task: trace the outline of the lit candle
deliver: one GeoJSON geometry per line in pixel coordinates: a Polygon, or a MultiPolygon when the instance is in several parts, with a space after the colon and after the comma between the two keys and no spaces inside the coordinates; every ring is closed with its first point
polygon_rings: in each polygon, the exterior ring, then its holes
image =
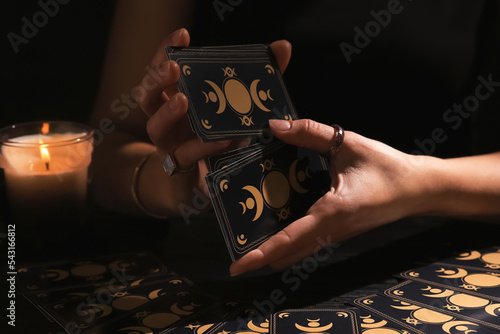
{"type": "Polygon", "coordinates": [[[46,123],[26,123],[12,126],[0,130],[0,142],[1,146],[0,165],[4,170],[7,195],[9,201],[11,222],[18,223],[18,232],[24,227],[23,234],[39,234],[43,235],[48,233],[59,234],[69,231],[68,227],[81,220],[81,216],[85,214],[88,177],[88,167],[91,161],[91,155],[93,148],[93,134],[92,130],[83,125],[69,122],[48,122],[46,123]]]}

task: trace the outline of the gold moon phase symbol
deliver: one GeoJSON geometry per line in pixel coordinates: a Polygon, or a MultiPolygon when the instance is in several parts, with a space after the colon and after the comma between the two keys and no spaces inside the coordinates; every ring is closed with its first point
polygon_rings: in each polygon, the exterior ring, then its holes
{"type": "Polygon", "coordinates": [[[495,252],[497,253],[489,253],[482,256],[481,259],[482,260],[487,263],[491,264],[495,264],[500,265],[500,252],[495,252]]]}
{"type": "Polygon", "coordinates": [[[200,121],[202,125],[205,129],[209,129],[208,130],[212,128],[212,124],[211,126],[209,121],[205,119],[201,119],[200,121]]]}
{"type": "Polygon", "coordinates": [[[301,186],[297,177],[297,170],[296,172],[297,165],[299,160],[297,158],[290,166],[289,173],[289,177],[290,183],[292,187],[296,192],[301,193],[306,193],[309,191],[301,186]]]}
{"type": "MultiPolygon", "coordinates": [[[[396,330],[389,328],[376,328],[374,329],[368,329],[365,331],[363,331],[363,334],[399,334],[400,332],[396,330]]],[[[409,333],[405,331],[404,331],[403,333],[409,333]]]]}
{"type": "Polygon", "coordinates": [[[295,327],[303,332],[308,333],[321,333],[326,331],[332,328],[333,327],[333,323],[330,323],[327,325],[319,327],[319,323],[313,321],[308,324],[312,327],[304,326],[300,325],[296,323],[295,326],[295,327]]]}
{"type": "Polygon", "coordinates": [[[291,192],[290,189],[290,185],[286,176],[282,172],[275,170],[273,170],[266,175],[262,183],[262,190],[263,196],[267,204],[271,207],[275,209],[279,209],[284,207],[287,203],[290,197],[291,192]]]}
{"type": "Polygon", "coordinates": [[[69,272],[65,270],[58,270],[54,269],[52,270],[48,270],[44,271],[46,272],[45,276],[49,278],[51,278],[52,281],[57,281],[62,280],[68,277],[69,276],[69,272]]]}
{"type": "Polygon", "coordinates": [[[220,88],[213,82],[209,80],[205,80],[205,82],[209,84],[214,90],[216,94],[219,101],[219,107],[216,113],[216,114],[220,114],[225,111],[226,107],[226,99],[224,96],[224,94],[220,88]]]}
{"type": "Polygon", "coordinates": [[[481,273],[477,274],[473,274],[465,276],[463,280],[467,283],[470,284],[481,287],[489,287],[489,288],[493,287],[500,286],[500,277],[487,274],[484,274],[481,273]]]}
{"type": "Polygon", "coordinates": [[[401,306],[392,305],[390,306],[397,309],[406,310],[416,310],[420,308],[419,306],[418,306],[403,302],[401,302],[401,306]]]}
{"type": "Polygon", "coordinates": [[[365,323],[364,321],[361,325],[362,328],[370,328],[370,329],[383,327],[383,326],[387,325],[387,321],[383,320],[382,321],[370,323],[365,323]]]}
{"type": "Polygon", "coordinates": [[[262,101],[259,96],[257,92],[257,86],[260,81],[260,79],[255,79],[251,84],[250,88],[250,92],[253,102],[262,110],[268,112],[271,110],[267,108],[262,104],[262,101]]]}
{"type": "MultiPolygon", "coordinates": [[[[185,310],[179,307],[177,303],[176,303],[172,305],[170,309],[173,313],[180,315],[190,315],[194,312],[191,310],[185,310]]],[[[192,307],[188,305],[191,309],[192,307]]]]}
{"type": "Polygon", "coordinates": [[[186,76],[191,74],[191,67],[187,65],[185,65],[182,70],[184,75],[186,75],[186,76]]]}
{"type": "Polygon", "coordinates": [[[139,326],[130,326],[132,327],[128,327],[120,329],[119,332],[125,331],[129,331],[128,334],[136,334],[140,333],[145,334],[153,334],[153,333],[150,328],[139,326]]]}
{"type": "Polygon", "coordinates": [[[433,289],[431,289],[431,294],[421,294],[424,296],[428,297],[437,298],[448,297],[454,294],[454,291],[446,289],[444,291],[438,290],[442,293],[432,293],[433,289]]]}
{"type": "Polygon", "coordinates": [[[149,296],[148,294],[149,299],[155,299],[159,297],[160,296],[159,293],[162,289],[160,288],[161,289],[157,289],[149,293],[149,296]]]}
{"type": "Polygon", "coordinates": [[[223,192],[228,189],[228,185],[227,184],[229,181],[226,179],[225,179],[221,181],[219,185],[220,190],[223,192]]]}
{"type": "Polygon", "coordinates": [[[430,309],[420,308],[411,313],[415,319],[416,319],[426,323],[436,323],[434,324],[444,323],[450,321],[454,319],[452,316],[431,310],[430,309]]]}
{"type": "Polygon", "coordinates": [[[255,325],[251,319],[247,324],[247,327],[252,331],[258,333],[268,333],[269,331],[269,323],[265,322],[260,324],[260,326],[255,325]]]}
{"type": "Polygon", "coordinates": [[[240,245],[244,245],[249,240],[244,236],[246,235],[242,234],[237,236],[237,241],[240,245]]]}
{"type": "Polygon", "coordinates": [[[484,307],[490,303],[490,301],[486,299],[466,294],[459,293],[452,296],[448,299],[450,303],[454,303],[453,304],[458,306],[471,308],[484,307]]]}
{"type": "Polygon", "coordinates": [[[252,221],[256,221],[261,215],[263,211],[264,203],[263,197],[259,190],[253,186],[248,185],[242,188],[242,189],[247,191],[251,193],[255,201],[256,211],[255,215],[252,221]]]}
{"type": "Polygon", "coordinates": [[[275,72],[274,67],[268,64],[268,65],[265,66],[265,69],[266,67],[268,73],[271,74],[275,74],[275,72]]]}
{"type": "Polygon", "coordinates": [[[457,268],[457,270],[446,270],[443,268],[442,267],[443,271],[442,272],[446,275],[437,275],[438,277],[445,278],[461,278],[467,275],[468,274],[467,271],[461,268],[457,268]]]}
{"type": "Polygon", "coordinates": [[[345,312],[337,312],[337,315],[340,317],[347,318],[348,316],[349,315],[345,312]]]}
{"type": "Polygon", "coordinates": [[[485,309],[486,312],[494,316],[500,316],[500,304],[496,303],[498,304],[492,304],[487,306],[485,309]]]}
{"type": "Polygon", "coordinates": [[[469,329],[469,326],[475,326],[477,327],[478,325],[474,323],[466,321],[450,321],[442,325],[442,328],[446,333],[451,334],[451,328],[455,328],[466,334],[477,331],[469,329]],[[460,327],[462,328],[457,328],[460,327]]]}
{"type": "Polygon", "coordinates": [[[130,284],[130,286],[137,286],[141,284],[141,282],[145,279],[139,279],[135,281],[130,284]]]}
{"type": "Polygon", "coordinates": [[[478,259],[481,255],[481,253],[477,251],[471,251],[473,252],[462,253],[458,258],[457,256],[457,260],[469,260],[478,259]]]}
{"type": "Polygon", "coordinates": [[[230,79],[225,82],[224,87],[224,92],[228,102],[233,109],[238,113],[243,115],[247,114],[251,111],[252,107],[252,100],[248,92],[248,90],[243,83],[236,79],[230,79]]]}
{"type": "Polygon", "coordinates": [[[281,313],[278,315],[280,319],[281,318],[285,318],[289,317],[290,313],[284,312],[286,313],[281,313]]]}

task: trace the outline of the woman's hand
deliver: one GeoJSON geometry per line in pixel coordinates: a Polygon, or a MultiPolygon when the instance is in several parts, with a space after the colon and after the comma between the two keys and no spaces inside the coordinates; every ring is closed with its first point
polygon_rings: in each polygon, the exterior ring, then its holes
{"type": "MultiPolygon", "coordinates": [[[[179,29],[167,37],[160,46],[154,56],[151,64],[154,72],[145,76],[141,83],[142,89],[138,89],[139,94],[135,97],[142,109],[149,117],[147,124],[147,130],[152,143],[156,146],[159,159],[161,164],[168,153],[175,161],[177,169],[190,171],[185,173],[177,173],[171,176],[164,175],[169,178],[169,185],[162,196],[170,211],[177,211],[181,203],[191,204],[195,194],[194,189],[202,190],[208,196],[204,177],[208,171],[206,159],[210,156],[237,146],[239,142],[224,141],[203,143],[195,134],[191,128],[187,113],[188,103],[186,96],[178,91],[177,84],[180,74],[179,66],[175,61],[167,60],[164,45],[185,47],[189,45],[190,39],[188,31],[184,29],[179,29]],[[153,75],[159,83],[151,85],[153,75]]],[[[285,41],[278,41],[271,45],[272,50],[276,57],[281,71],[285,70],[291,55],[291,45],[285,41]]]]}
{"type": "MultiPolygon", "coordinates": [[[[371,140],[347,130],[340,151],[330,158],[332,182],[331,189],[310,208],[305,217],[299,219],[286,227],[260,246],[232,264],[230,271],[233,276],[268,265],[276,269],[282,269],[312,254],[321,248],[318,240],[327,240],[332,243],[337,243],[384,224],[412,214],[419,204],[419,198],[425,185],[417,175],[420,171],[411,161],[411,156],[403,153],[377,141],[371,140]]],[[[271,120],[270,127],[276,137],[290,144],[307,147],[322,153],[330,151],[335,131],[332,127],[309,120],[286,121],[271,120]]]]}

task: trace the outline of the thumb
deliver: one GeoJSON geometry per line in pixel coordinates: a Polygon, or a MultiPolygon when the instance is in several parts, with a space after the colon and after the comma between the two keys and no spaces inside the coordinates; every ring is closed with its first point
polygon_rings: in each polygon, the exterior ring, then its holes
{"type": "Polygon", "coordinates": [[[269,120],[270,129],[277,138],[289,144],[309,148],[321,153],[328,152],[332,146],[332,141],[335,135],[335,130],[330,126],[308,119],[304,119],[292,121],[273,119],[269,120]]]}

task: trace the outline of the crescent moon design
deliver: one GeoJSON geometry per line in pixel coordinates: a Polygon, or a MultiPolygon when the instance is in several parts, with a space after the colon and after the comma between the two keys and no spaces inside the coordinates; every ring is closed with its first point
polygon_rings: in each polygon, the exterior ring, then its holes
{"type": "Polygon", "coordinates": [[[390,306],[397,309],[406,310],[415,310],[420,308],[421,307],[405,302],[399,301],[401,305],[401,306],[392,305],[390,306]]]}
{"type": "Polygon", "coordinates": [[[202,125],[205,129],[209,129],[208,130],[212,128],[212,124],[211,126],[209,121],[205,119],[201,119],[200,121],[202,125]]]}
{"type": "Polygon", "coordinates": [[[478,325],[474,323],[466,321],[451,321],[444,324],[443,324],[442,328],[446,333],[451,334],[451,329],[459,326],[463,326],[465,327],[460,330],[463,331],[465,333],[475,332],[474,330],[470,330],[467,326],[472,325],[470,326],[475,326],[477,327],[478,325]]]}
{"type": "Polygon", "coordinates": [[[498,317],[500,314],[500,304],[496,303],[498,304],[494,304],[488,305],[485,309],[485,310],[487,313],[498,317]]]}
{"type": "Polygon", "coordinates": [[[442,272],[445,274],[443,275],[437,275],[438,277],[445,278],[460,278],[465,277],[468,273],[467,271],[461,268],[457,268],[457,269],[456,273],[454,270],[446,270],[443,268],[442,267],[442,271],[436,271],[438,272],[442,272]],[[449,275],[448,272],[451,272],[449,275]]]}
{"type": "Polygon", "coordinates": [[[348,316],[349,315],[345,312],[337,312],[337,315],[340,317],[347,318],[348,316]]]}
{"type": "Polygon", "coordinates": [[[319,333],[324,332],[332,328],[333,327],[333,323],[330,323],[330,324],[320,327],[310,327],[302,326],[298,324],[295,324],[295,327],[300,330],[307,333],[319,333]]]}
{"type": "Polygon", "coordinates": [[[213,82],[209,80],[205,80],[205,82],[209,84],[214,90],[218,98],[219,102],[219,108],[216,113],[216,114],[220,114],[225,111],[226,107],[226,100],[224,94],[220,88],[213,82]]]}
{"type": "Polygon", "coordinates": [[[244,213],[245,215],[246,210],[246,206],[245,203],[241,202],[237,203],[240,204],[243,208],[242,216],[244,213]]]}
{"type": "Polygon", "coordinates": [[[297,178],[297,175],[296,168],[299,161],[297,158],[290,166],[289,173],[289,180],[292,187],[296,192],[301,193],[303,194],[308,192],[308,190],[302,187],[299,182],[297,178]]]}
{"type": "Polygon", "coordinates": [[[251,193],[254,198],[256,207],[256,212],[254,217],[252,221],[256,221],[261,215],[263,211],[264,203],[263,197],[259,190],[253,186],[248,185],[242,188],[242,189],[247,191],[251,193]]]}
{"type": "Polygon", "coordinates": [[[229,181],[226,179],[225,179],[221,181],[219,185],[220,190],[223,192],[228,189],[228,185],[227,184],[229,181]]]}
{"type": "Polygon", "coordinates": [[[267,108],[263,105],[261,100],[257,92],[257,86],[260,81],[260,79],[256,79],[251,83],[250,90],[251,96],[254,103],[262,110],[268,112],[271,110],[267,108]]]}
{"type": "Polygon", "coordinates": [[[186,75],[186,76],[191,74],[191,67],[187,65],[185,65],[182,70],[184,75],[186,75]]]}
{"type": "Polygon", "coordinates": [[[249,240],[244,236],[246,235],[242,234],[238,236],[237,237],[237,241],[240,245],[244,245],[249,240]]]}
{"type": "Polygon", "coordinates": [[[205,103],[208,103],[209,101],[209,97],[206,92],[202,91],[203,95],[204,94],[206,101],[205,99],[205,103]]]}
{"type": "Polygon", "coordinates": [[[398,296],[401,296],[405,293],[403,291],[399,290],[395,290],[393,293],[398,296]]]}
{"type": "Polygon", "coordinates": [[[407,274],[411,277],[419,277],[419,273],[415,272],[410,272],[407,274]]]}
{"type": "MultiPolygon", "coordinates": [[[[448,297],[454,294],[454,291],[446,289],[440,293],[422,294],[422,296],[424,296],[434,298],[439,298],[448,297]]],[[[432,290],[431,291],[432,293],[432,290]]]]}
{"type": "Polygon", "coordinates": [[[47,273],[44,276],[48,278],[51,278],[52,281],[57,281],[62,280],[68,277],[69,276],[69,272],[65,270],[58,270],[54,269],[52,270],[48,270],[44,271],[47,273]]]}
{"type": "Polygon", "coordinates": [[[388,328],[377,328],[373,329],[368,329],[365,331],[363,331],[363,334],[398,334],[402,333],[404,334],[408,334],[410,333],[406,331],[400,332],[394,329],[388,328]]]}
{"type": "Polygon", "coordinates": [[[481,255],[481,253],[477,251],[473,251],[471,252],[463,253],[459,255],[460,256],[455,259],[459,260],[471,260],[478,259],[481,255]]]}
{"type": "Polygon", "coordinates": [[[130,286],[137,286],[141,284],[144,279],[139,279],[135,281],[130,284],[130,286]]]}
{"type": "Polygon", "coordinates": [[[387,325],[387,321],[383,320],[382,321],[371,323],[362,323],[361,326],[363,328],[371,328],[371,329],[375,328],[379,328],[384,326],[387,325]]]}
{"type": "Polygon", "coordinates": [[[281,318],[285,318],[289,317],[290,313],[288,313],[284,312],[286,313],[281,313],[278,315],[280,319],[281,318]]]}
{"type": "Polygon", "coordinates": [[[363,303],[367,305],[370,305],[374,302],[372,300],[368,299],[364,300],[363,299],[363,303]]]}
{"type": "Polygon", "coordinates": [[[269,64],[264,67],[266,68],[268,73],[271,74],[275,74],[275,72],[274,68],[270,65],[269,64]]]}
{"type": "Polygon", "coordinates": [[[139,326],[130,326],[132,327],[128,327],[120,329],[119,332],[125,331],[129,331],[128,334],[135,334],[139,333],[148,334],[153,334],[153,332],[150,328],[139,326]]]}
{"type": "Polygon", "coordinates": [[[273,101],[275,100],[270,96],[270,90],[269,88],[266,92],[267,98],[268,98],[273,101]]]}
{"type": "Polygon", "coordinates": [[[160,296],[159,293],[162,289],[160,288],[161,289],[157,289],[149,293],[149,296],[148,294],[149,299],[155,299],[159,297],[160,296]]]}
{"type": "Polygon", "coordinates": [[[265,322],[261,324],[258,326],[253,323],[253,320],[251,320],[247,323],[247,327],[254,332],[261,333],[268,333],[269,331],[269,323],[265,322]]]}
{"type": "Polygon", "coordinates": [[[172,305],[170,309],[173,313],[180,315],[189,315],[193,314],[193,311],[189,311],[181,309],[178,305],[178,303],[176,303],[172,305]]]}

